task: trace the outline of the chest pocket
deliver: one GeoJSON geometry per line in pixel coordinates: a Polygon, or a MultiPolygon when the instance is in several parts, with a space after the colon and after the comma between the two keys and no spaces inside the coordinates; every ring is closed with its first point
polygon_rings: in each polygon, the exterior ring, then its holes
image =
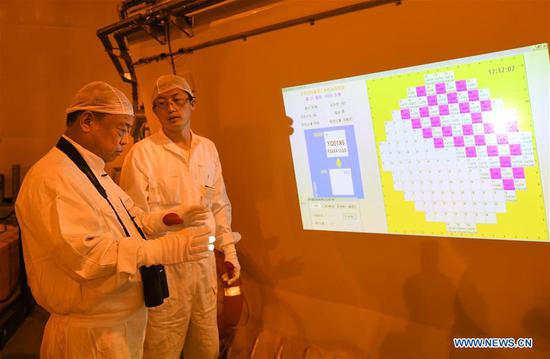
{"type": "Polygon", "coordinates": [[[158,185],[154,191],[151,187],[150,196],[150,200],[157,200],[162,205],[177,205],[182,203],[184,199],[183,196],[183,191],[181,177],[180,175],[171,175],[169,176],[165,176],[158,178],[158,185]]]}
{"type": "Polygon", "coordinates": [[[212,164],[198,164],[197,167],[197,172],[199,176],[199,184],[201,187],[205,185],[211,187],[213,187],[215,183],[216,179],[216,166],[212,164]]]}

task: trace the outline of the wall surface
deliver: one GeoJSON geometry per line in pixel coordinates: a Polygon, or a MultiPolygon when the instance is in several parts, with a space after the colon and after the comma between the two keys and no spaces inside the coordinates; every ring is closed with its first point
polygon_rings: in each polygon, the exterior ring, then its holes
{"type": "MultiPolygon", "coordinates": [[[[303,25],[200,51],[176,59],[178,73],[191,77],[199,100],[192,120],[195,131],[214,140],[221,156],[226,184],[234,207],[234,228],[244,236],[238,247],[243,267],[251,313],[242,339],[249,343],[261,332],[259,344],[275,349],[283,339],[298,346],[312,344],[331,350],[344,351],[347,355],[381,358],[541,358],[550,356],[550,244],[542,243],[306,231],[302,229],[289,140],[291,120],[285,117],[281,88],[525,46],[550,41],[550,5],[549,1],[406,1],[400,6],[384,6],[317,22],[314,26],[303,25]],[[452,337],[469,337],[533,337],[535,345],[533,350],[452,350],[452,337]]],[[[162,62],[138,68],[145,103],[149,105],[150,85],[159,74],[170,72],[169,63],[162,62]]],[[[141,52],[151,54],[151,47],[142,44],[141,52]]],[[[153,130],[160,126],[150,115],[153,130]]]]}
{"type": "MultiPolygon", "coordinates": [[[[302,230],[289,140],[291,120],[285,117],[281,88],[548,42],[550,37],[550,1],[405,1],[401,6],[385,6],[295,27],[200,51],[177,58],[177,72],[191,76],[199,99],[193,120],[193,130],[214,140],[221,156],[226,184],[234,209],[234,229],[244,237],[238,246],[249,307],[237,340],[247,351],[257,333],[261,331],[260,350],[273,352],[282,340],[301,348],[311,344],[320,351],[346,353],[350,357],[389,358],[546,358],[550,356],[550,244],[538,243],[307,231],[302,230]],[[533,337],[534,350],[452,350],[452,337],[473,337],[533,337]]],[[[22,163],[25,170],[54,143],[63,128],[62,114],[73,93],[85,82],[100,78],[124,89],[95,36],[96,29],[115,20],[113,1],[2,1],[0,8],[2,51],[0,57],[0,172],[6,173],[12,163],[22,163]]],[[[138,68],[143,100],[147,107],[154,78],[171,70],[166,61],[138,68]]],[[[160,128],[148,110],[152,130],[160,128]]],[[[135,52],[155,50],[150,43],[135,52]]]]}
{"type": "MultiPolygon", "coordinates": [[[[129,93],[129,86],[122,83],[95,33],[97,29],[117,21],[116,5],[120,2],[111,0],[0,0],[0,172],[7,176],[6,183],[11,182],[11,165],[20,164],[23,173],[55,144],[65,127],[65,109],[78,89],[87,83],[96,80],[106,81],[129,93]]],[[[6,196],[11,197],[11,185],[6,185],[6,196]]]]}

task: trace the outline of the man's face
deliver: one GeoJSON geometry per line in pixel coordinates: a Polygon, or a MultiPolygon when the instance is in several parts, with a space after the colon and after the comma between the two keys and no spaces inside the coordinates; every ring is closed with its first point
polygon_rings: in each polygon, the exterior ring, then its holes
{"type": "Polygon", "coordinates": [[[160,122],[163,129],[168,132],[179,131],[190,127],[191,114],[194,109],[194,103],[192,98],[184,91],[180,89],[172,89],[161,94],[156,98],[153,105],[153,109],[160,122]]]}
{"type": "Polygon", "coordinates": [[[90,133],[93,137],[94,150],[93,152],[102,158],[105,162],[109,162],[113,160],[122,153],[124,147],[129,141],[129,136],[130,130],[134,122],[134,116],[129,115],[111,114],[105,114],[103,118],[94,120],[94,124],[92,132],[90,133]]]}

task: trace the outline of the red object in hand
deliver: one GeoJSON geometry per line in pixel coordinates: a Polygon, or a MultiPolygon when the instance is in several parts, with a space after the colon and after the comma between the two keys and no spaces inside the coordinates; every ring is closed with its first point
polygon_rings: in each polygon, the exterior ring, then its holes
{"type": "Polygon", "coordinates": [[[227,261],[225,261],[224,264],[225,268],[228,278],[229,278],[233,277],[234,273],[234,267],[232,263],[227,261]]]}
{"type": "MultiPolygon", "coordinates": [[[[219,322],[220,332],[233,329],[238,325],[242,311],[243,297],[240,286],[240,278],[229,286],[224,280],[223,284],[224,288],[223,309],[221,318],[219,322]]],[[[232,263],[228,262],[224,262],[225,272],[229,279],[234,276],[234,267],[232,263]]]]}
{"type": "Polygon", "coordinates": [[[184,223],[180,216],[175,213],[167,213],[163,218],[163,223],[168,226],[179,225],[184,223]]]}
{"type": "Polygon", "coordinates": [[[232,263],[224,261],[224,257],[223,253],[216,250],[215,252],[216,258],[216,266],[218,275],[222,277],[223,292],[223,300],[221,303],[221,312],[218,313],[218,327],[220,342],[229,342],[229,346],[232,342],[235,334],[236,328],[239,322],[241,316],[244,299],[244,295],[241,293],[240,280],[238,280],[229,287],[223,277],[227,276],[232,278],[234,271],[234,267],[232,263]]]}

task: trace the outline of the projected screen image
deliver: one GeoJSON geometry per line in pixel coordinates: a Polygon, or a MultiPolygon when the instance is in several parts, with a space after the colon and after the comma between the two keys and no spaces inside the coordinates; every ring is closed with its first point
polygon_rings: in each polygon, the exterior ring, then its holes
{"type": "Polygon", "coordinates": [[[283,89],[283,97],[287,116],[293,120],[294,132],[290,138],[304,229],[538,241],[549,242],[549,142],[550,138],[549,83],[550,69],[547,43],[522,48],[436,63],[283,89]]]}

